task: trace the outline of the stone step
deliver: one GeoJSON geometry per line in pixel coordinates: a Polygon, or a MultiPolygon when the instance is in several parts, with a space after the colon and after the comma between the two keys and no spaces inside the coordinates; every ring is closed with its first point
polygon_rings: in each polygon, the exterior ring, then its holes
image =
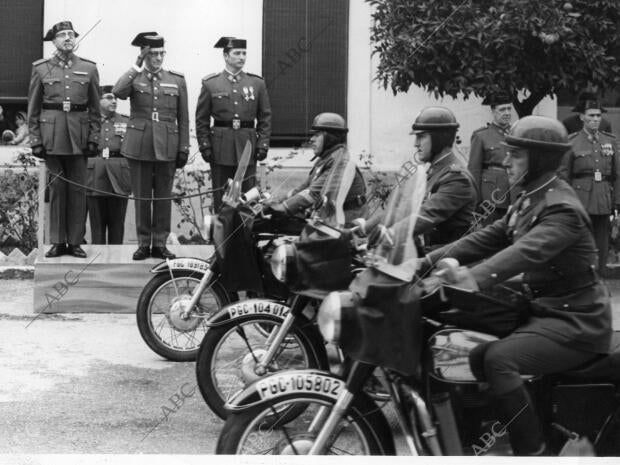
{"type": "MultiPolygon", "coordinates": [[[[44,247],[35,260],[34,285],[34,311],[48,313],[134,313],[141,290],[153,275],[149,270],[163,260],[151,258],[141,261],[132,261],[132,255],[136,249],[136,245],[84,245],[83,248],[87,254],[87,259],[81,259],[70,256],[65,256],[54,258],[45,258],[44,253],[50,246],[44,247]]],[[[173,245],[167,247],[179,257],[196,257],[206,259],[213,253],[213,247],[204,245],[173,245]]]]}

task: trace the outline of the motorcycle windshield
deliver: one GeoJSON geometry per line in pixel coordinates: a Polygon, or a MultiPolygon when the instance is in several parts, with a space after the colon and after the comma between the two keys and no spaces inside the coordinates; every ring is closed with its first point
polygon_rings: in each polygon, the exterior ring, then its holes
{"type": "Polygon", "coordinates": [[[414,165],[415,169],[410,170],[406,177],[399,178],[397,186],[390,196],[382,224],[388,228],[389,233],[382,236],[375,250],[377,258],[377,268],[385,273],[406,281],[412,280],[415,273],[417,254],[413,233],[415,224],[426,192],[426,173],[419,165],[414,165]]]}
{"type": "Polygon", "coordinates": [[[241,191],[244,178],[252,156],[252,146],[250,141],[248,140],[245,146],[238,166],[234,176],[223,197],[222,201],[231,205],[236,206],[239,202],[240,197],[243,192],[241,191]]]}
{"type": "Polygon", "coordinates": [[[344,204],[355,177],[357,165],[346,149],[343,149],[334,161],[327,176],[321,191],[321,200],[320,207],[315,210],[315,215],[330,226],[341,227],[345,224],[344,204]]]}

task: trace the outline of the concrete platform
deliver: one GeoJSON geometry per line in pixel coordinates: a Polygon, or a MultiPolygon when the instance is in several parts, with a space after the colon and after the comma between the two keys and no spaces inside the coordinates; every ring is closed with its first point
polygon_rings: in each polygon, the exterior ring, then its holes
{"type": "MultiPolygon", "coordinates": [[[[132,254],[136,249],[136,245],[83,245],[88,258],[84,259],[67,256],[50,259],[44,257],[44,251],[41,251],[35,262],[34,283],[34,313],[134,313],[140,292],[153,275],[148,271],[163,260],[151,258],[141,261],[132,261],[132,254]]],[[[213,252],[213,246],[181,245],[167,246],[178,257],[193,257],[208,258],[213,252]]]]}

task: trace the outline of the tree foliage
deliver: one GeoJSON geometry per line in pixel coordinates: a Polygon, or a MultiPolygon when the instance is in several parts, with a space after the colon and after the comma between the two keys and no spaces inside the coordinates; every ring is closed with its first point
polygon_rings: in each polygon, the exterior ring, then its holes
{"type": "Polygon", "coordinates": [[[373,23],[371,34],[375,52],[380,58],[376,78],[386,87],[390,86],[394,93],[407,91],[413,83],[438,97],[447,95],[453,97],[474,95],[483,97],[500,89],[513,94],[515,107],[520,115],[528,114],[543,97],[564,89],[576,92],[593,85],[603,89],[620,85],[620,0],[614,0],[471,0],[367,0],[373,7],[373,23]],[[521,102],[516,99],[518,91],[526,91],[527,98],[521,102]]]}

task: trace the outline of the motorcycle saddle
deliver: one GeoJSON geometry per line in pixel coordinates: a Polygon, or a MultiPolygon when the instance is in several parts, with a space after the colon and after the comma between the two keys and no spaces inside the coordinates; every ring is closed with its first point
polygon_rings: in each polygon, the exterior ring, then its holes
{"type": "Polygon", "coordinates": [[[614,331],[612,335],[611,350],[610,354],[602,355],[584,366],[563,373],[563,375],[571,377],[600,379],[616,381],[620,381],[620,331],[614,331]]]}

